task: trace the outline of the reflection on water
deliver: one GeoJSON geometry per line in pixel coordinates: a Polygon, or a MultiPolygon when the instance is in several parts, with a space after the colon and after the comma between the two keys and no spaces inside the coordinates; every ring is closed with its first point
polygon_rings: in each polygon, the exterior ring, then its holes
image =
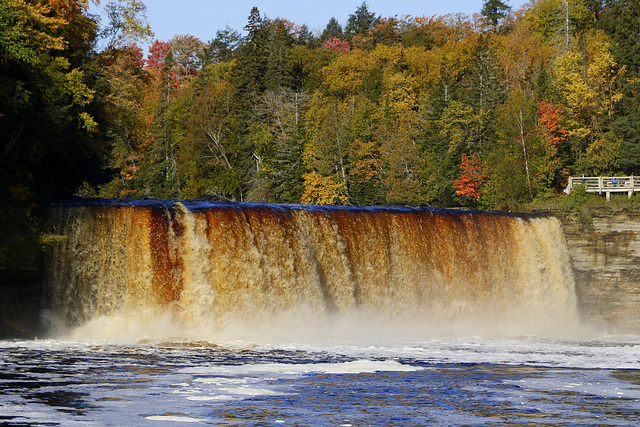
{"type": "Polygon", "coordinates": [[[494,343],[429,342],[420,344],[367,347],[340,346],[316,347],[236,345],[227,347],[201,342],[145,342],[134,345],[110,344],[89,344],[53,341],[0,341],[0,425],[173,425],[187,422],[215,425],[540,425],[633,425],[640,417],[640,395],[637,344],[595,343],[579,344],[521,341],[494,343]],[[556,352],[558,364],[549,363],[543,355],[556,352]]]}

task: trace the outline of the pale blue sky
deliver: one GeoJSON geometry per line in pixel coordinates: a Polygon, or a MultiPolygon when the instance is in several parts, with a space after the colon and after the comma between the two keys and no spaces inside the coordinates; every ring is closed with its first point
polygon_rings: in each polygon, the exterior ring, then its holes
{"type": "MultiPolygon", "coordinates": [[[[227,26],[242,33],[252,7],[257,6],[264,18],[286,18],[300,25],[306,24],[312,32],[320,33],[333,16],[344,28],[349,16],[362,4],[362,0],[329,0],[317,1],[301,0],[293,1],[259,0],[146,0],[148,20],[158,40],[167,41],[177,34],[193,35],[206,42],[214,38],[217,30],[222,30],[227,26]]],[[[462,13],[467,14],[480,13],[484,0],[465,0],[461,1],[443,0],[367,0],[368,10],[382,17],[402,16],[406,15],[419,16],[444,15],[451,13],[462,13]]],[[[515,11],[528,1],[525,0],[505,0],[515,11]]]]}

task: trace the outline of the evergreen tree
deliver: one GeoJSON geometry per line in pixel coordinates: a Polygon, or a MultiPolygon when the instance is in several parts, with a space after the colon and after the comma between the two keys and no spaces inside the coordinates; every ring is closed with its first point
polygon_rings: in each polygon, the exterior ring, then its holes
{"type": "Polygon", "coordinates": [[[177,162],[177,147],[174,141],[174,135],[172,127],[173,122],[171,112],[177,87],[176,75],[174,73],[176,63],[171,49],[165,57],[161,71],[160,93],[158,109],[155,121],[155,135],[151,149],[142,171],[147,188],[142,193],[148,197],[170,198],[177,197],[179,193],[177,162]]]}
{"type": "Polygon", "coordinates": [[[278,19],[270,23],[270,34],[267,51],[268,55],[266,67],[266,74],[264,77],[264,82],[265,89],[276,89],[280,87],[290,87],[292,83],[291,67],[288,61],[288,54],[294,43],[294,40],[283,20],[278,19]]]}
{"type": "Polygon", "coordinates": [[[302,46],[317,47],[319,41],[317,37],[313,33],[306,25],[302,25],[298,31],[295,37],[295,46],[302,46]]]}
{"type": "Polygon", "coordinates": [[[361,6],[356,10],[354,14],[349,15],[349,16],[345,30],[346,35],[349,40],[358,35],[366,35],[368,31],[373,29],[378,21],[379,18],[376,17],[375,13],[369,11],[367,4],[364,1],[361,6]]]}
{"type": "Polygon", "coordinates": [[[214,63],[227,62],[231,61],[235,55],[242,40],[241,35],[235,30],[227,27],[223,30],[218,30],[216,33],[216,37],[208,43],[204,50],[205,52],[205,65],[214,63]]]}
{"type": "Polygon", "coordinates": [[[511,7],[507,4],[501,0],[485,0],[481,12],[482,16],[495,27],[497,27],[501,21],[505,18],[511,9],[511,7]]]}
{"type": "Polygon", "coordinates": [[[342,27],[336,19],[335,17],[332,17],[323,31],[320,37],[320,41],[321,43],[334,37],[341,39],[344,36],[342,27]]]}
{"type": "Polygon", "coordinates": [[[262,18],[257,7],[253,7],[244,30],[248,33],[240,47],[237,57],[238,61],[238,66],[236,69],[236,86],[240,104],[239,106],[243,111],[248,112],[251,108],[252,103],[256,100],[265,89],[265,84],[264,77],[267,73],[269,52],[268,53],[269,29],[268,21],[262,18]]]}
{"type": "Polygon", "coordinates": [[[640,96],[640,0],[611,0],[606,2],[606,7],[597,23],[597,27],[605,30],[612,40],[612,51],[618,63],[626,68],[626,73],[621,83],[624,96],[617,107],[613,127],[621,135],[622,139],[619,163],[626,174],[640,174],[640,105],[638,101],[640,96]]]}

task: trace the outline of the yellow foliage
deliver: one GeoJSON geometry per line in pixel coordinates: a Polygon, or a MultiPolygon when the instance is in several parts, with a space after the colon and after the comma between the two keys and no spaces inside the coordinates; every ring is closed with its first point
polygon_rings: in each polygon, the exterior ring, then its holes
{"type": "MultiPolygon", "coordinates": [[[[62,36],[54,36],[58,28],[67,24],[66,20],[60,17],[52,16],[52,8],[49,4],[38,2],[28,2],[24,0],[9,0],[7,8],[12,8],[18,11],[16,22],[13,25],[13,33],[17,35],[13,43],[20,44],[24,43],[29,49],[17,49],[14,53],[20,59],[28,62],[32,62],[36,60],[34,53],[43,52],[50,50],[65,50],[67,43],[62,36]]],[[[2,62],[6,59],[1,57],[0,62],[2,62]]]]}
{"type": "Polygon", "coordinates": [[[465,149],[471,149],[474,137],[486,119],[486,112],[482,110],[476,114],[471,107],[463,104],[457,101],[452,101],[442,115],[438,122],[440,130],[440,134],[449,141],[449,154],[457,148],[462,146],[465,149]]]}
{"type": "Polygon", "coordinates": [[[397,66],[402,58],[403,49],[398,46],[389,46],[380,44],[376,46],[376,48],[369,53],[368,58],[369,61],[375,63],[378,67],[385,68],[393,67],[397,66]]]}
{"type": "Polygon", "coordinates": [[[590,163],[596,174],[614,174],[618,164],[617,161],[621,145],[621,141],[619,138],[609,134],[605,134],[587,147],[586,153],[589,159],[590,163]]]}
{"type": "Polygon", "coordinates": [[[583,141],[603,126],[603,122],[613,115],[615,104],[623,97],[616,85],[616,80],[625,72],[624,67],[618,67],[610,51],[611,45],[606,35],[599,31],[592,31],[586,35],[586,46],[587,52],[586,59],[581,53],[573,51],[567,52],[558,58],[554,71],[554,84],[565,97],[570,135],[583,141]]]}
{"type": "Polygon", "coordinates": [[[367,54],[363,51],[359,49],[354,49],[345,54],[337,56],[331,64],[323,68],[322,72],[324,88],[329,94],[342,97],[357,93],[370,66],[367,60],[367,54]]]}
{"type": "Polygon", "coordinates": [[[96,132],[98,128],[98,125],[94,118],[89,114],[85,112],[81,112],[79,115],[80,126],[89,132],[96,132]]]}
{"type": "Polygon", "coordinates": [[[301,203],[306,204],[332,205],[349,203],[346,194],[346,182],[337,182],[330,176],[325,177],[313,171],[303,175],[304,181],[304,192],[301,198],[301,203]]]}
{"type": "Polygon", "coordinates": [[[387,101],[394,109],[397,114],[406,115],[418,107],[418,100],[414,90],[415,84],[414,80],[410,75],[402,73],[393,73],[384,80],[384,89],[387,101]]]}
{"type": "Polygon", "coordinates": [[[84,72],[78,69],[74,69],[65,75],[65,86],[67,91],[72,97],[74,105],[83,106],[89,103],[93,98],[95,91],[89,88],[84,82],[84,72]]]}

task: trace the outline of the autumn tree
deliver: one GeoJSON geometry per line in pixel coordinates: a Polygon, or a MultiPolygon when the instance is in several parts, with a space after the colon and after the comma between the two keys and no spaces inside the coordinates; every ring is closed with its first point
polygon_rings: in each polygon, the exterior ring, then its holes
{"type": "Polygon", "coordinates": [[[599,31],[591,31],[585,35],[586,52],[571,50],[559,57],[554,70],[554,85],[566,107],[568,133],[577,170],[583,172],[589,169],[598,174],[613,172],[617,167],[617,157],[621,139],[616,135],[611,133],[616,104],[622,99],[622,93],[619,89],[617,82],[624,70],[618,66],[611,52],[611,44],[607,36],[599,31]]]}
{"type": "Polygon", "coordinates": [[[106,156],[107,148],[97,120],[101,113],[101,107],[96,97],[100,90],[95,83],[92,59],[98,28],[97,21],[87,13],[87,1],[73,0],[50,2],[26,0],[0,0],[0,197],[3,201],[0,210],[3,220],[0,226],[0,273],[6,269],[22,271],[33,269],[42,237],[36,215],[38,209],[44,209],[52,198],[70,196],[84,180],[95,183],[103,179],[101,167],[106,156]]]}
{"type": "Polygon", "coordinates": [[[547,189],[555,189],[557,192],[563,188],[563,181],[566,176],[563,176],[565,166],[561,157],[561,145],[568,139],[568,131],[562,123],[563,119],[561,111],[562,105],[554,105],[547,100],[543,100],[537,104],[538,125],[539,127],[537,142],[532,148],[532,167],[534,171],[535,180],[534,185],[538,185],[542,190],[547,189]]]}
{"type": "Polygon", "coordinates": [[[462,171],[457,179],[452,183],[457,189],[456,194],[474,199],[476,203],[479,201],[481,193],[481,186],[484,180],[488,177],[482,173],[483,168],[481,159],[479,159],[474,153],[469,156],[463,152],[461,166],[462,171]]]}
{"type": "Polygon", "coordinates": [[[112,49],[127,48],[134,45],[148,41],[153,37],[153,33],[145,15],[146,11],[146,6],[142,0],[108,0],[104,8],[105,14],[108,20],[108,24],[102,31],[102,35],[107,41],[107,49],[112,49]]]}

